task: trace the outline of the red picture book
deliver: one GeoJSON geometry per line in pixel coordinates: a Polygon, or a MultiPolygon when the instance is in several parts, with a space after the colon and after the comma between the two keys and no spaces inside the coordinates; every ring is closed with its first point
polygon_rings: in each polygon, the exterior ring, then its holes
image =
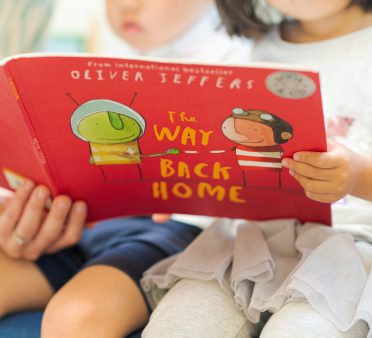
{"type": "Polygon", "coordinates": [[[326,142],[318,75],[315,71],[275,65],[234,66],[165,62],[89,56],[58,56],[27,55],[14,57],[2,62],[0,70],[0,185],[14,189],[27,177],[50,188],[53,194],[67,194],[73,198],[86,201],[89,208],[89,221],[119,216],[158,213],[180,213],[252,219],[296,218],[303,222],[310,221],[330,224],[330,205],[308,199],[300,186],[282,166],[281,160],[299,150],[326,151],[326,142]]]}

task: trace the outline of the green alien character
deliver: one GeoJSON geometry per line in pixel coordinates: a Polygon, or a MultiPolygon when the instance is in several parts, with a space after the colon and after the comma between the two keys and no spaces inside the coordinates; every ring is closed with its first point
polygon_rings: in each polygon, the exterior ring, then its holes
{"type": "Polygon", "coordinates": [[[140,147],[138,142],[139,138],[143,136],[146,127],[146,123],[143,117],[129,106],[113,101],[104,99],[88,101],[80,105],[73,113],[71,119],[71,127],[74,134],[79,138],[89,143],[91,156],[90,163],[96,165],[137,164],[141,164],[143,156],[151,157],[172,154],[179,154],[178,150],[172,148],[163,153],[149,154],[145,155],[141,154],[140,147]]]}

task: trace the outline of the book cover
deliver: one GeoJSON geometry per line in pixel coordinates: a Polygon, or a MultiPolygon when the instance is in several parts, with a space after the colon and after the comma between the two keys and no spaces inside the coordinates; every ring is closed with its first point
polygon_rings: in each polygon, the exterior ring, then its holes
{"type": "Polygon", "coordinates": [[[5,187],[16,188],[25,176],[48,186],[54,195],[65,194],[88,203],[90,221],[124,215],[132,215],[156,213],[181,213],[253,219],[293,218],[330,224],[330,205],[309,200],[300,186],[281,165],[281,159],[301,150],[326,151],[326,142],[318,75],[315,71],[275,65],[236,66],[162,62],[155,60],[110,58],[90,56],[55,56],[30,55],[14,57],[3,63],[0,70],[0,184],[5,187]]]}

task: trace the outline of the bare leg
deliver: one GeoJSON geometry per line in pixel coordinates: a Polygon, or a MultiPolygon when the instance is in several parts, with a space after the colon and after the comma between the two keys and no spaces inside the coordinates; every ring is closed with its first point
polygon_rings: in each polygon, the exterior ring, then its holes
{"type": "Polygon", "coordinates": [[[52,299],[48,305],[45,312],[42,325],[42,338],[49,338],[60,337],[79,338],[103,337],[108,338],[120,338],[145,325],[149,315],[147,307],[142,294],[133,280],[121,271],[110,266],[96,265],[84,269],[65,285],[52,299]]]}
{"type": "Polygon", "coordinates": [[[31,262],[23,260],[10,258],[7,256],[0,250],[0,269],[1,273],[0,282],[0,317],[10,313],[25,310],[43,309],[53,294],[53,290],[44,276],[37,267],[36,265],[31,262]]]}

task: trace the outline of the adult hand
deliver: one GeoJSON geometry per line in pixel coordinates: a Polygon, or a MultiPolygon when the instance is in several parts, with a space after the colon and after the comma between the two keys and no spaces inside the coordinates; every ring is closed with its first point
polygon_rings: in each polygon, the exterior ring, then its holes
{"type": "Polygon", "coordinates": [[[45,253],[52,253],[76,244],[79,240],[86,220],[87,212],[87,208],[85,203],[81,201],[72,202],[68,196],[61,195],[54,198],[48,211],[45,207],[50,197],[50,193],[46,187],[41,185],[37,186],[31,181],[27,180],[22,184],[12,196],[5,201],[0,217],[0,248],[9,256],[15,258],[23,258],[29,260],[35,260],[45,253]]]}

